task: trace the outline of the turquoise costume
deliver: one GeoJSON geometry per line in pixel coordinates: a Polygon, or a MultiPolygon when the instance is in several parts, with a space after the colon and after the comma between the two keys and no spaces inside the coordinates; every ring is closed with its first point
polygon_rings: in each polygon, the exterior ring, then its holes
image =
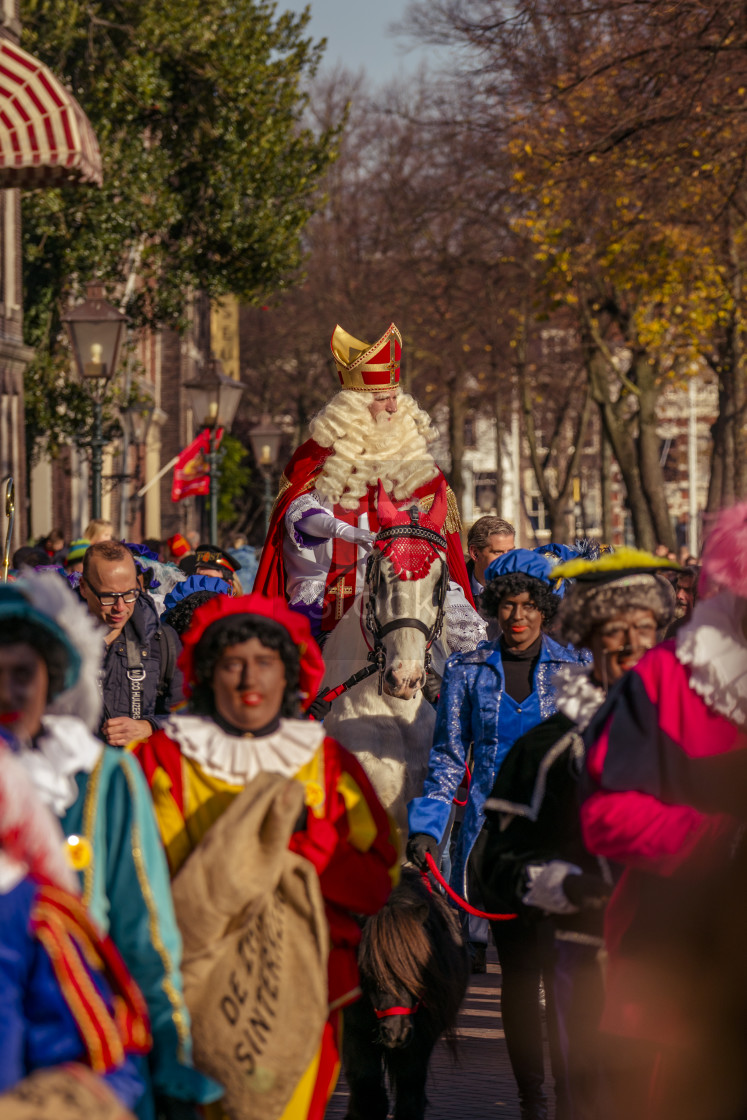
{"type": "Polygon", "coordinates": [[[151,1087],[136,1111],[141,1120],[150,1120],[154,1116],[153,1095],[206,1103],[219,1098],[223,1090],[191,1066],[191,1045],[188,1010],[184,1004],[180,972],[181,940],[174,916],[168,869],[153,810],[150,792],[136,758],[106,746],[91,772],[80,771],[74,775],[80,794],[61,819],[65,835],[83,838],[77,845],[84,902],[102,931],[109,933],[147,1001],[154,1046],[147,1060],[147,1070],[141,1070],[151,1087]]]}

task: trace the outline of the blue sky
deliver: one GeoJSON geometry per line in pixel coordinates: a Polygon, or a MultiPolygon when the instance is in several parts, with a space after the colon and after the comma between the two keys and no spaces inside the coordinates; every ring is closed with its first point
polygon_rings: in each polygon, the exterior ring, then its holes
{"type": "MultiPolygon", "coordinates": [[[[404,51],[405,42],[388,33],[389,25],[401,19],[407,7],[407,0],[310,0],[312,15],[310,31],[315,39],[324,37],[328,40],[323,69],[340,65],[355,73],[363,68],[375,83],[393,78],[404,73],[413,73],[433,53],[425,48],[404,51]]],[[[277,0],[279,9],[301,11],[306,6],[303,0],[277,0]]]]}

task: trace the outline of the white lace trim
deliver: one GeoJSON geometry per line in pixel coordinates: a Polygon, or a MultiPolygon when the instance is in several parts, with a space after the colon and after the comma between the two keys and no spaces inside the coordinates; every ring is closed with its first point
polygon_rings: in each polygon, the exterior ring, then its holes
{"type": "Polygon", "coordinates": [[[299,603],[309,605],[321,602],[324,596],[326,587],[325,582],[319,581],[309,580],[301,584],[289,601],[289,607],[299,603]]]}
{"type": "Polygon", "coordinates": [[[91,773],[95,767],[103,751],[103,744],[93,736],[82,720],[72,716],[46,716],[42,720],[42,734],[37,738],[36,747],[24,747],[18,755],[19,760],[30,777],[42,800],[59,818],[77,801],[78,791],[75,775],[80,772],[91,773]]]}
{"type": "Polygon", "coordinates": [[[747,725],[747,642],[743,630],[745,603],[728,590],[697,603],[691,619],[678,630],[676,640],[676,656],[681,663],[690,667],[690,684],[694,691],[702,697],[708,707],[725,716],[740,727],[747,725]]]}
{"type": "Polygon", "coordinates": [[[576,724],[576,730],[580,732],[585,729],[605,698],[605,691],[592,681],[589,665],[572,663],[560,667],[552,680],[556,690],[555,701],[557,709],[576,724]]]}
{"type": "Polygon", "coordinates": [[[182,754],[199,764],[206,773],[231,785],[244,786],[261,772],[271,772],[286,777],[294,777],[303,766],[313,758],[325,736],[324,727],[316,721],[283,719],[275,732],[261,737],[228,735],[212,720],[203,716],[174,715],[168,719],[162,730],[178,744],[182,754]]]}
{"type": "Polygon", "coordinates": [[[468,602],[460,585],[451,582],[447,591],[444,616],[445,626],[444,638],[450,652],[471,652],[482,641],[486,640],[487,632],[485,621],[468,602]]]}
{"type": "Polygon", "coordinates": [[[291,502],[285,514],[285,524],[287,530],[299,548],[308,547],[301,535],[296,528],[297,523],[307,514],[313,512],[330,512],[318,492],[315,490],[309,493],[303,493],[291,502]]]}

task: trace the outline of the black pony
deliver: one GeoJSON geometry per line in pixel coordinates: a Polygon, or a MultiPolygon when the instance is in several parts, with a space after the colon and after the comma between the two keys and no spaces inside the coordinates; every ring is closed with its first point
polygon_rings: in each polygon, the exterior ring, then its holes
{"type": "Polygon", "coordinates": [[[385,1075],[389,1078],[395,1100],[394,1120],[421,1120],[425,1116],[427,1071],[432,1050],[441,1034],[455,1050],[457,1015],[469,981],[468,957],[457,916],[438,891],[431,892],[418,871],[404,867],[400,882],[381,911],[365,923],[359,957],[363,997],[345,1011],[343,1057],[350,1094],[346,1120],[387,1120],[388,1102],[385,1075]]]}

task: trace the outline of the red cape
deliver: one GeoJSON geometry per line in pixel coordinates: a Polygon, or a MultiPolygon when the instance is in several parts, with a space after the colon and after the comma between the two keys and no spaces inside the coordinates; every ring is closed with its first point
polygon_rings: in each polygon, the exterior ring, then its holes
{"type": "MultiPolygon", "coordinates": [[[[283,545],[286,530],[284,520],[289,505],[301,494],[314,488],[315,480],[331,450],[320,446],[310,438],[296,450],[281,479],[280,490],[272,512],[269,530],[264,545],[253,590],[268,596],[285,596],[285,575],[283,557],[283,545]]],[[[454,493],[448,488],[449,507],[444,532],[448,547],[447,555],[450,578],[460,584],[469,603],[474,605],[459,532],[460,526],[454,493]]],[[[444,477],[440,470],[435,478],[416,490],[412,496],[419,499],[433,495],[444,477]]],[[[369,524],[372,531],[378,531],[378,521],[373,503],[369,511],[369,524]]],[[[334,515],[339,516],[340,512],[336,506],[334,515]]]]}

